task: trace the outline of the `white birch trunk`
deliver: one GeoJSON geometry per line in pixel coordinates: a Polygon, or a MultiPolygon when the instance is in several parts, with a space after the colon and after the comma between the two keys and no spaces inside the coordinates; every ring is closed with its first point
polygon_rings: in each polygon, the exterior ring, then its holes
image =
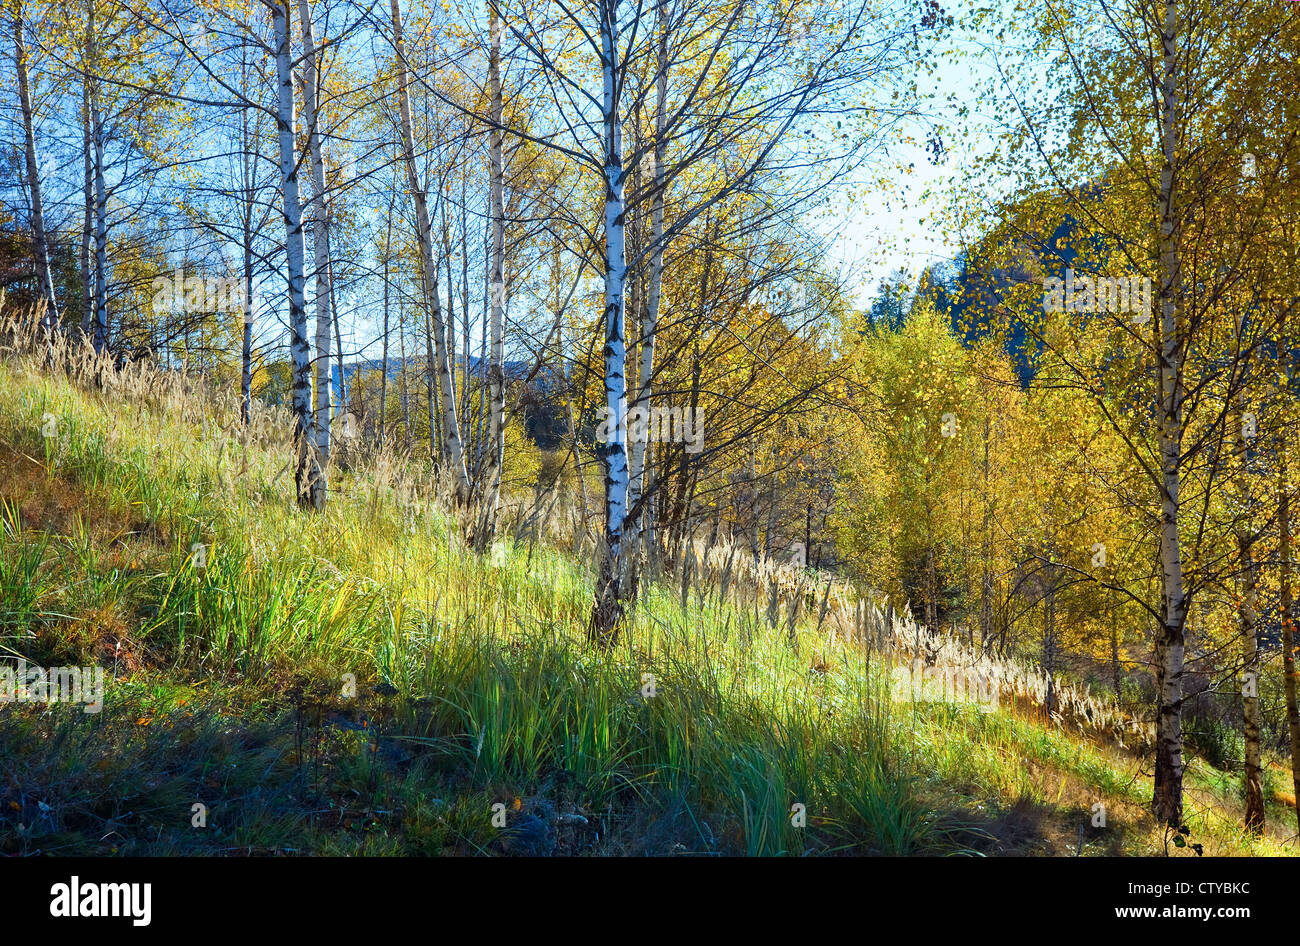
{"type": "MultiPolygon", "coordinates": [[[[82,312],[81,325],[82,339],[92,341],[92,327],[94,316],[94,290],[92,281],[91,250],[93,239],[93,179],[92,138],[90,104],[90,81],[87,75],[82,75],[82,107],[81,111],[83,156],[83,217],[79,253],[79,264],[82,281],[82,312]]],[[[83,68],[87,73],[92,67],[90,34],[94,27],[93,3],[87,2],[87,35],[83,68]]]]}
{"type": "Polygon", "coordinates": [[[1181,824],[1183,767],[1181,730],[1186,608],[1179,530],[1182,421],[1182,397],[1179,347],[1178,302],[1180,287],[1180,231],[1175,204],[1175,168],[1177,157],[1179,110],[1178,14],[1175,0],[1167,0],[1162,42],[1164,71],[1161,98],[1161,131],[1163,164],[1159,192],[1161,277],[1156,335],[1160,358],[1158,411],[1161,471],[1160,556],[1162,600],[1162,615],[1155,648],[1157,671],[1157,721],[1153,803],[1153,812],[1159,821],[1181,824]]]}
{"type": "Polygon", "coordinates": [[[44,320],[48,330],[53,333],[58,323],[57,302],[53,285],[44,215],[39,163],[36,156],[34,114],[31,97],[24,37],[24,27],[22,0],[16,0],[13,27],[16,70],[24,139],[24,150],[31,206],[30,222],[39,292],[46,305],[44,320]]]}
{"type": "Polygon", "coordinates": [[[242,311],[243,322],[241,344],[241,416],[243,424],[247,426],[251,420],[252,347],[253,307],[253,263],[250,228],[246,227],[243,257],[243,288],[242,311]]]}
{"type": "MultiPolygon", "coordinates": [[[[106,186],[104,178],[104,139],[98,80],[86,78],[89,88],[86,92],[90,141],[93,153],[88,169],[91,180],[87,182],[85,192],[87,214],[93,216],[93,236],[95,261],[93,287],[87,287],[93,324],[91,328],[92,346],[97,353],[102,353],[107,346],[108,334],[107,291],[107,259],[106,186]]],[[[92,73],[97,67],[97,50],[94,0],[87,0],[87,72],[92,73]]]]}
{"type": "Polygon", "coordinates": [[[277,123],[283,206],[286,230],[286,254],[291,341],[292,379],[292,409],[295,421],[295,445],[297,453],[296,485],[300,506],[320,511],[325,507],[326,486],[316,453],[311,400],[311,354],[308,340],[305,301],[305,252],[295,147],[295,108],[293,83],[289,0],[274,0],[271,6],[275,29],[278,96],[277,123]]]}
{"type": "MultiPolygon", "coordinates": [[[[1289,445],[1283,440],[1278,451],[1277,476],[1278,560],[1279,614],[1281,626],[1281,646],[1283,661],[1283,684],[1292,774],[1293,797],[1300,799],[1300,681],[1297,675],[1297,650],[1292,602],[1292,529],[1290,508],[1289,445]]],[[[1292,367],[1293,343],[1288,333],[1288,304],[1283,303],[1280,311],[1277,351],[1277,367],[1289,374],[1292,367]]],[[[1296,807],[1297,824],[1300,828],[1300,806],[1296,807]]],[[[1292,251],[1288,262],[1294,268],[1295,256],[1292,251]]]]}
{"type": "MultiPolygon", "coordinates": [[[[629,509],[637,509],[645,490],[647,472],[650,462],[647,415],[652,406],[652,383],[657,325],[661,303],[664,250],[664,201],[666,138],[666,113],[668,70],[667,27],[664,2],[660,0],[656,8],[658,34],[655,116],[655,134],[652,171],[654,192],[652,203],[650,273],[643,324],[637,392],[633,406],[641,412],[640,436],[632,440],[628,497],[629,509]]],[[[630,557],[637,555],[643,539],[647,547],[654,542],[649,507],[640,510],[628,523],[628,545],[630,557]]]]}
{"type": "Polygon", "coordinates": [[[107,191],[104,170],[104,132],[97,85],[92,88],[91,101],[91,120],[94,143],[94,208],[95,272],[94,305],[95,310],[93,343],[95,351],[101,353],[107,348],[109,327],[107,305],[107,191]]]}
{"type": "Polygon", "coordinates": [[[625,364],[626,360],[624,290],[626,275],[624,170],[622,166],[621,122],[619,113],[618,8],[620,0],[602,0],[600,29],[602,50],[605,200],[605,277],[604,342],[603,352],[608,436],[598,451],[605,470],[605,542],[590,630],[593,642],[603,645],[615,643],[623,610],[621,580],[628,483],[625,364]]]}
{"type": "Polygon", "coordinates": [[[308,0],[297,0],[303,55],[303,115],[306,128],[313,196],[310,206],[311,229],[313,240],[313,276],[316,325],[314,412],[315,441],[320,464],[327,465],[330,453],[332,383],[330,365],[332,320],[331,315],[332,287],[329,223],[327,214],[324,169],[320,136],[317,90],[319,78],[318,57],[308,0]]]}
{"type": "MultiPolygon", "coordinates": [[[[1239,559],[1239,593],[1238,614],[1242,641],[1244,769],[1243,785],[1246,803],[1244,822],[1248,831],[1259,834],[1265,825],[1266,815],[1263,788],[1260,703],[1258,694],[1259,670],[1257,633],[1259,568],[1254,555],[1254,546],[1258,536],[1248,518],[1236,528],[1239,559]]],[[[1236,435],[1239,439],[1234,466],[1237,487],[1241,502],[1251,504],[1248,464],[1250,444],[1246,429],[1246,418],[1249,406],[1245,384],[1248,372],[1243,369],[1242,388],[1237,397],[1236,435]]],[[[1245,336],[1244,312],[1237,315],[1237,338],[1242,341],[1245,336]]]]}
{"type": "MultiPolygon", "coordinates": [[[[241,370],[241,421],[246,427],[251,421],[253,294],[253,216],[255,208],[255,172],[253,168],[253,144],[250,134],[248,109],[242,109],[240,118],[242,155],[241,159],[242,213],[243,271],[241,370]]],[[[248,88],[247,57],[241,53],[241,89],[248,88]]]]}
{"type": "Polygon", "coordinates": [[[505,217],[504,204],[503,105],[500,68],[503,25],[499,20],[495,7],[489,6],[489,27],[491,35],[489,66],[492,129],[489,146],[491,219],[490,338],[490,359],[488,368],[489,406],[488,455],[484,478],[486,483],[480,527],[480,547],[491,539],[496,530],[504,450],[505,399],[504,358],[505,285],[504,264],[505,217]]]}
{"type": "Polygon", "coordinates": [[[378,438],[381,449],[387,444],[386,419],[386,409],[389,365],[390,301],[390,281],[389,272],[391,245],[392,213],[393,211],[391,193],[386,222],[386,231],[383,254],[383,320],[378,438]]]}
{"type": "Polygon", "coordinates": [[[1261,716],[1258,692],[1259,682],[1259,667],[1257,637],[1257,596],[1258,568],[1253,555],[1253,537],[1246,534],[1249,528],[1238,534],[1242,573],[1238,613],[1242,638],[1243,688],[1244,783],[1246,802],[1244,824],[1251,833],[1262,833],[1266,817],[1261,750],[1261,716]]]}

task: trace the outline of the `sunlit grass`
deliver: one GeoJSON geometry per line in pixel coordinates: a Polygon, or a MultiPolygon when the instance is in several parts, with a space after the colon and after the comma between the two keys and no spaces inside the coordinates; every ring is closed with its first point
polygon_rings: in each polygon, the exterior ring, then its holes
{"type": "MultiPolygon", "coordinates": [[[[66,491],[81,503],[77,515],[38,529],[7,503],[0,549],[0,649],[44,664],[100,662],[114,669],[105,711],[95,716],[42,708],[0,708],[0,736],[16,748],[1,769],[19,818],[36,795],[54,813],[25,826],[15,848],[166,853],[187,850],[372,853],[473,853],[495,849],[491,805],[544,794],[587,824],[569,849],[637,853],[936,853],[977,849],[983,827],[968,805],[975,799],[1027,799],[1070,812],[1080,804],[1077,786],[1138,811],[1149,788],[1120,757],[1086,741],[1000,712],[894,701],[880,656],[817,632],[815,619],[798,620],[793,634],[708,595],[647,583],[619,648],[596,653],[583,640],[592,587],[590,571],[566,549],[520,534],[476,555],[420,476],[375,463],[332,472],[330,505],[322,515],[303,515],[293,504],[288,444],[271,416],[240,432],[229,404],[161,386],[103,394],[43,375],[23,360],[0,361],[0,441],[22,454],[43,489],[66,491]],[[212,806],[214,831],[194,832],[189,813],[196,800],[212,806]]],[[[1224,818],[1196,815],[1218,849],[1239,849],[1224,818]]]]}

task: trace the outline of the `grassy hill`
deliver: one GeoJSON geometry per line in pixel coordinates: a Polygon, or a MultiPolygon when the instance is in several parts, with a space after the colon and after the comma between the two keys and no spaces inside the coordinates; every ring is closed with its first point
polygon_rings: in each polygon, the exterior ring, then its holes
{"type": "MultiPolygon", "coordinates": [[[[582,640],[592,587],[579,545],[526,530],[480,557],[467,548],[417,466],[378,456],[333,472],[328,512],[305,516],[294,507],[283,417],[263,411],[244,434],[236,404],[178,376],[139,365],[96,386],[50,374],[26,356],[0,360],[0,656],[46,667],[99,665],[106,671],[102,712],[65,704],[0,703],[0,852],[7,854],[985,854],[1070,855],[1179,853],[1146,813],[1151,777],[1119,740],[1083,725],[1045,720],[1030,705],[1005,701],[993,712],[972,704],[898,699],[888,658],[806,619],[774,627],[709,588],[645,587],[625,641],[612,654],[593,653],[582,640]],[[1092,826],[1096,804],[1106,806],[1106,827],[1092,826]],[[806,824],[791,823],[794,804],[803,804],[806,824]]],[[[1192,759],[1188,775],[1189,837],[1209,854],[1288,854],[1293,800],[1274,795],[1268,836],[1253,840],[1240,834],[1239,779],[1192,759]]]]}

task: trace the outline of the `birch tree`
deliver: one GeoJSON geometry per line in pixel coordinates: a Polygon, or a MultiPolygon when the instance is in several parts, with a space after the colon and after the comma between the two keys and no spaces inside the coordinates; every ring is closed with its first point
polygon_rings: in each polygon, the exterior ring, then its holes
{"type": "MultiPolygon", "coordinates": [[[[1234,474],[1230,451],[1219,451],[1225,420],[1248,382],[1249,365],[1275,324],[1270,318],[1251,318],[1239,333],[1222,300],[1241,277],[1240,254],[1225,253],[1224,224],[1217,211],[1219,191],[1236,182],[1240,159],[1233,141],[1247,105],[1221,92],[1230,77],[1249,71],[1283,26],[1274,11],[1238,3],[1228,9],[1191,0],[1104,2],[1054,5],[1035,11],[1036,53],[1055,50],[1054,88],[1030,90],[1011,66],[1001,67],[1011,149],[989,163],[1016,168],[1017,197],[1001,204],[1006,228],[994,239],[1003,268],[1032,247],[1053,266],[1066,266],[1042,221],[1071,218],[1068,264],[1091,281],[1141,273],[1154,282],[1154,311],[1086,301],[1063,316],[1049,306],[1042,285],[1028,280],[990,297],[991,309],[1007,314],[1025,305],[1017,321],[1040,351],[1037,383],[1075,389],[1093,400],[1126,449],[1134,477],[1147,482],[1152,500],[1144,512],[1154,547],[1158,600],[1146,600],[1144,591],[1088,574],[1148,613],[1154,626],[1151,644],[1156,738],[1152,811],[1161,823],[1182,824],[1183,732],[1189,617],[1196,594],[1235,580],[1235,560],[1211,554],[1209,525],[1218,494],[1234,474]],[[1087,321],[1088,331],[1068,331],[1070,318],[1087,321]],[[1149,405],[1149,416],[1133,411],[1134,398],[1149,405]]],[[[1236,239],[1250,241],[1260,222],[1246,218],[1236,239]]],[[[1131,504],[1131,485],[1117,491],[1131,504]]]]}
{"type": "Polygon", "coordinates": [[[1157,409],[1160,467],[1160,546],[1162,609],[1155,651],[1158,695],[1153,811],[1166,822],[1182,823],[1182,703],[1187,607],[1179,526],[1184,396],[1181,359],[1183,349],[1179,321],[1182,270],[1181,263],[1182,221],[1176,203],[1176,174],[1179,169],[1179,134],[1183,126],[1178,99],[1185,81],[1179,47],[1181,25],[1177,0],[1165,0],[1161,39],[1163,80],[1160,85],[1159,120],[1161,163],[1157,201],[1159,228],[1159,277],[1157,339],[1159,354],[1159,394],[1157,409]]]}
{"type": "MultiPolygon", "coordinates": [[[[543,77],[554,100],[556,134],[538,139],[580,166],[598,173],[602,210],[599,230],[576,218],[573,226],[598,237],[604,299],[599,331],[605,436],[596,448],[604,482],[603,537],[590,630],[591,641],[605,646],[616,641],[628,593],[636,522],[649,500],[643,451],[629,440],[626,292],[647,265],[662,272],[664,249],[718,203],[751,189],[760,173],[782,166],[780,143],[819,111],[830,115],[870,68],[889,75],[903,61],[893,34],[861,6],[827,15],[827,34],[802,58],[792,60],[788,41],[795,15],[785,8],[769,11],[744,2],[694,8],[659,4],[649,43],[641,8],[608,0],[569,10],[557,25],[521,9],[508,20],[522,51],[543,77]],[[670,224],[662,217],[629,259],[627,229],[630,212],[652,205],[694,172],[700,174],[670,224]],[[624,129],[652,96],[655,102],[655,134],[638,135],[631,154],[624,154],[624,129]],[[648,186],[628,194],[628,171],[657,151],[648,186]],[[589,63],[600,77],[597,90],[584,85],[582,71],[589,63]]],[[[643,347],[635,397],[643,409],[651,391],[659,301],[655,300],[640,333],[643,347]]],[[[833,158],[826,163],[828,178],[840,164],[833,158]]]]}
{"type": "Polygon", "coordinates": [[[285,251],[292,373],[291,402],[295,426],[294,439],[296,454],[295,480],[299,505],[306,510],[323,511],[326,500],[326,484],[318,456],[311,399],[311,353],[308,339],[305,297],[305,245],[298,179],[299,160],[296,151],[296,116],[292,59],[291,0],[264,0],[273,18],[278,97],[276,118],[278,138],[282,204],[286,230],[285,251]]]}
{"type": "Polygon", "coordinates": [[[316,311],[314,421],[316,447],[320,464],[327,466],[330,452],[331,400],[332,387],[330,359],[332,323],[331,305],[333,297],[329,215],[326,203],[326,183],[321,141],[321,118],[318,103],[320,84],[320,55],[314,35],[310,0],[298,0],[297,4],[302,42],[302,64],[303,119],[306,126],[308,153],[312,185],[311,219],[314,297],[316,311]]]}
{"type": "Polygon", "coordinates": [[[625,251],[626,204],[622,144],[621,86],[624,78],[619,30],[619,0],[599,0],[600,63],[602,82],[601,111],[604,188],[604,279],[603,348],[605,409],[609,417],[617,418],[609,435],[597,450],[604,468],[605,514],[604,546],[598,574],[591,624],[592,638],[597,643],[612,642],[623,613],[622,562],[628,483],[626,424],[626,354],[624,292],[627,270],[625,251]]]}
{"type": "Polygon", "coordinates": [[[24,141],[24,154],[30,206],[30,225],[32,233],[33,251],[39,294],[45,305],[44,320],[48,331],[52,333],[58,325],[58,307],[51,273],[50,256],[45,223],[40,165],[37,157],[34,113],[28,69],[28,55],[24,36],[25,28],[23,0],[13,0],[14,5],[12,15],[14,55],[24,141]]]}
{"type": "MultiPolygon", "coordinates": [[[[650,269],[643,320],[639,330],[641,335],[638,371],[638,386],[632,412],[638,418],[644,417],[651,407],[652,383],[655,365],[655,352],[662,292],[665,244],[664,235],[664,217],[666,178],[668,80],[669,76],[669,30],[667,0],[657,0],[655,8],[654,125],[652,149],[650,153],[651,199],[650,269]]],[[[646,472],[649,465],[649,439],[648,430],[632,441],[629,480],[629,505],[637,509],[645,492],[646,472]]],[[[630,528],[630,544],[634,552],[629,558],[634,568],[643,532],[647,545],[653,546],[649,507],[642,515],[633,519],[630,528]]],[[[636,590],[635,574],[626,577],[632,595],[636,590]]]]}
{"type": "Polygon", "coordinates": [[[488,443],[484,490],[477,543],[481,551],[496,531],[505,443],[505,388],[504,355],[506,282],[505,277],[505,244],[503,96],[501,74],[501,49],[504,26],[500,23],[495,6],[489,3],[490,50],[489,55],[489,85],[491,128],[489,133],[491,254],[490,259],[490,358],[488,366],[489,408],[488,443]]]}
{"type": "MultiPolygon", "coordinates": [[[[90,139],[92,144],[94,273],[92,342],[95,352],[103,353],[108,345],[109,324],[107,290],[108,261],[107,256],[108,223],[107,218],[108,193],[105,170],[105,131],[102,104],[101,82],[96,78],[91,81],[88,97],[90,139]]],[[[87,27],[87,71],[97,71],[99,67],[98,43],[94,18],[94,0],[88,0],[87,27]]]]}

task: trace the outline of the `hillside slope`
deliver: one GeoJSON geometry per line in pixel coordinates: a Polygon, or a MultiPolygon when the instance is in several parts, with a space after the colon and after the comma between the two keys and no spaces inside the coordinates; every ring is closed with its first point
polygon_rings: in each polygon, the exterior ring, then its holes
{"type": "MultiPolygon", "coordinates": [[[[568,550],[524,537],[476,557],[413,469],[383,458],[334,473],[328,512],[301,515],[292,504],[288,450],[275,414],[260,414],[245,436],[233,402],[201,392],[177,376],[136,366],[100,390],[51,377],[16,357],[0,363],[0,654],[36,667],[104,667],[103,710],[39,702],[0,703],[0,852],[8,854],[872,854],[1145,854],[1166,851],[1167,839],[1144,812],[1151,785],[1138,760],[1114,741],[1041,721],[1015,707],[898,700],[891,666],[862,646],[831,639],[802,622],[790,635],[710,595],[652,586],[644,591],[624,646],[601,656],[582,643],[591,587],[587,571],[568,550]],[[1093,827],[1097,804],[1105,805],[1105,827],[1093,827]]],[[[1189,768],[1190,839],[1210,854],[1289,853],[1285,798],[1269,812],[1272,833],[1255,841],[1241,836],[1235,781],[1194,759],[1189,768]]]]}

